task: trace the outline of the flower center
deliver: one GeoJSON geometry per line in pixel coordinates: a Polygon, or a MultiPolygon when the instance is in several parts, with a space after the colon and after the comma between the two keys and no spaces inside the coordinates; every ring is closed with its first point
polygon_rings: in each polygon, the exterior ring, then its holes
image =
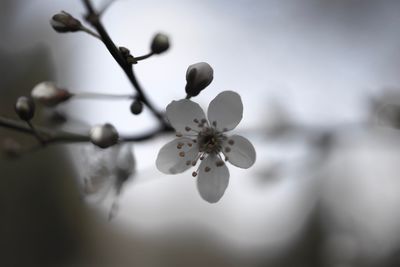
{"type": "Polygon", "coordinates": [[[222,144],[224,137],[224,135],[213,128],[204,127],[199,133],[197,139],[197,140],[199,147],[199,151],[201,152],[205,152],[209,154],[212,153],[218,153],[220,152],[222,148],[222,144]]]}

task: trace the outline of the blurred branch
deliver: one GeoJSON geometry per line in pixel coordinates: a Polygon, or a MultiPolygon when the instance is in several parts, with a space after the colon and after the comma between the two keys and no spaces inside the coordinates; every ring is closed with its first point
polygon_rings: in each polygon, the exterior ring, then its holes
{"type": "MultiPolygon", "coordinates": [[[[16,131],[34,136],[39,135],[42,140],[42,146],[59,143],[69,143],[86,142],[90,142],[89,134],[80,134],[63,131],[56,131],[43,127],[36,127],[32,128],[24,122],[11,119],[0,116],[0,126],[6,128],[11,129],[16,131]]],[[[158,128],[142,134],[134,135],[129,135],[120,137],[119,140],[121,142],[131,142],[144,141],[152,138],[158,135],[163,133],[170,132],[170,130],[166,130],[163,126],[158,128]]]]}

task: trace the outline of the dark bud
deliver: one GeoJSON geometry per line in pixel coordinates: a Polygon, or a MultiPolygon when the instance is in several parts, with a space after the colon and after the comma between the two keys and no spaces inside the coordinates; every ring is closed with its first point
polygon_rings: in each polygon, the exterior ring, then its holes
{"type": "Polygon", "coordinates": [[[151,45],[151,52],[155,54],[160,54],[168,50],[170,46],[169,39],[167,35],[161,33],[157,33],[153,38],[151,45]]]}
{"type": "Polygon", "coordinates": [[[137,62],[137,60],[130,54],[130,50],[124,47],[119,47],[119,50],[121,54],[129,64],[136,64],[137,62]]]}
{"type": "Polygon", "coordinates": [[[35,106],[33,101],[31,98],[23,96],[22,96],[18,98],[15,105],[15,110],[18,116],[23,120],[28,121],[32,119],[34,115],[35,111],[35,106]]]}
{"type": "Polygon", "coordinates": [[[119,47],[119,49],[120,51],[123,56],[127,56],[130,55],[130,50],[125,47],[119,47]]]}
{"type": "Polygon", "coordinates": [[[140,100],[136,99],[132,102],[132,103],[130,107],[130,110],[132,114],[137,115],[141,113],[143,109],[143,104],[140,100]]]}
{"type": "Polygon", "coordinates": [[[108,123],[107,123],[103,125],[99,125],[92,127],[89,134],[91,142],[101,148],[106,148],[114,145],[118,142],[119,136],[118,132],[117,131],[114,126],[108,123]]]}
{"type": "Polygon", "coordinates": [[[81,22],[68,13],[64,11],[61,11],[61,12],[53,16],[51,20],[50,19],[50,23],[54,30],[55,30],[60,33],[73,32],[80,31],[82,27],[82,26],[81,22]]]}
{"type": "Polygon", "coordinates": [[[213,78],[213,70],[211,66],[207,63],[205,62],[200,62],[189,66],[187,70],[186,77],[187,83],[185,89],[187,95],[192,96],[196,96],[212,82],[213,78]]]}
{"type": "Polygon", "coordinates": [[[2,145],[3,154],[8,158],[16,158],[22,155],[22,145],[15,140],[10,138],[5,138],[7,139],[3,140],[2,145]]]}

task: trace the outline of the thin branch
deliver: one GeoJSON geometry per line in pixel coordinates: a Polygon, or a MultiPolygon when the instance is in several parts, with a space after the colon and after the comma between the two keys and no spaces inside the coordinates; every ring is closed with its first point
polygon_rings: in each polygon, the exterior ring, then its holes
{"type": "Polygon", "coordinates": [[[100,20],[100,16],[95,10],[90,0],[82,0],[85,6],[87,11],[86,20],[96,29],[102,40],[109,52],[124,71],[131,83],[138,93],[138,98],[143,102],[166,129],[170,128],[164,117],[154,106],[149,100],[145,94],[141,86],[138,82],[135,75],[131,64],[128,63],[125,58],[124,58],[104,27],[100,20]]]}
{"type": "Polygon", "coordinates": [[[154,55],[154,54],[155,53],[151,52],[147,54],[142,56],[136,57],[133,58],[137,61],[140,61],[148,58],[154,55]]]}
{"type": "MultiPolygon", "coordinates": [[[[41,137],[43,146],[51,144],[67,143],[90,142],[89,134],[80,134],[63,131],[59,130],[55,131],[44,127],[38,127],[32,128],[21,121],[16,120],[2,117],[0,117],[0,127],[2,127],[37,137],[38,134],[41,137]]],[[[171,130],[163,127],[160,127],[141,134],[133,135],[121,136],[119,140],[121,142],[135,142],[148,140],[158,135],[165,133],[172,132],[171,130]]]]}
{"type": "Polygon", "coordinates": [[[125,99],[134,99],[135,97],[134,95],[130,94],[120,94],[122,95],[112,94],[99,93],[91,92],[80,92],[78,93],[72,93],[72,95],[74,98],[85,99],[108,99],[112,100],[125,99]]]}

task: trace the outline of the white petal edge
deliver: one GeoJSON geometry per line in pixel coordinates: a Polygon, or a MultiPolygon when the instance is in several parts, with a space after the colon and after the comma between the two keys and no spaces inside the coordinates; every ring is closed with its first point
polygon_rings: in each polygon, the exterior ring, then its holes
{"type": "Polygon", "coordinates": [[[239,135],[233,135],[228,138],[223,144],[223,150],[224,154],[228,159],[231,164],[240,168],[246,169],[250,167],[255,163],[256,157],[256,152],[251,142],[247,139],[239,135]],[[226,150],[227,147],[230,150],[226,150]]]}
{"type": "Polygon", "coordinates": [[[201,197],[205,200],[210,203],[215,203],[219,201],[224,194],[227,187],[229,183],[229,171],[226,165],[224,164],[221,166],[216,167],[216,163],[219,157],[215,155],[210,155],[202,161],[199,168],[199,172],[197,182],[197,187],[201,197]],[[206,167],[211,168],[206,172],[206,167]]]}
{"type": "Polygon", "coordinates": [[[208,117],[210,124],[216,123],[216,128],[222,131],[226,131],[234,129],[240,122],[242,118],[243,114],[243,106],[240,95],[235,92],[231,91],[224,91],[217,95],[211,102],[208,109],[208,117]]]}
{"type": "Polygon", "coordinates": [[[166,114],[169,121],[174,129],[178,132],[183,133],[181,134],[189,133],[193,134],[193,132],[187,131],[185,127],[189,127],[197,131],[201,129],[198,126],[199,123],[194,121],[195,119],[200,122],[203,119],[205,119],[205,114],[201,107],[196,103],[192,101],[185,99],[177,101],[173,101],[167,106],[166,110],[166,114]]]}
{"type": "Polygon", "coordinates": [[[158,170],[166,174],[176,174],[181,173],[193,166],[185,164],[188,160],[193,161],[199,152],[197,144],[193,143],[190,138],[183,137],[181,138],[177,138],[163,146],[159,152],[156,161],[156,165],[158,170]],[[182,149],[178,149],[177,147],[179,143],[183,143],[182,149]],[[184,152],[184,156],[182,158],[179,154],[180,152],[184,152]],[[187,143],[191,143],[192,145],[190,148],[187,143]]]}

